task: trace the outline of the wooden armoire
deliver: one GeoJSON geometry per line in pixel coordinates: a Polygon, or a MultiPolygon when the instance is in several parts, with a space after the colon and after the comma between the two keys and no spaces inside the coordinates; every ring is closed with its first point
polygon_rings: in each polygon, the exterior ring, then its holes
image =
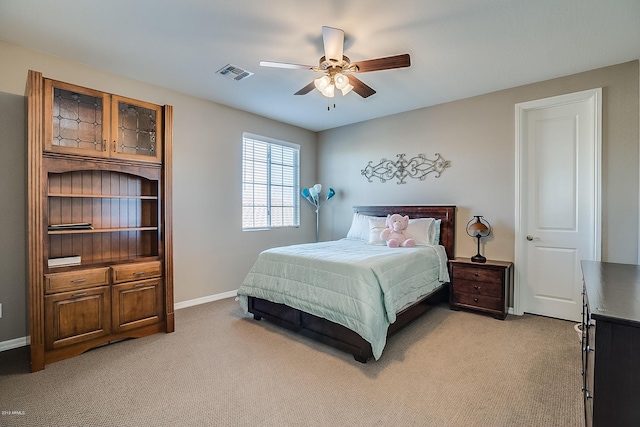
{"type": "Polygon", "coordinates": [[[172,221],[171,217],[172,127],[173,108],[167,105],[161,106],[46,78],[39,72],[29,70],[27,86],[28,108],[28,272],[31,371],[43,370],[46,364],[76,356],[94,347],[128,338],[137,338],[160,332],[174,332],[172,221]]]}

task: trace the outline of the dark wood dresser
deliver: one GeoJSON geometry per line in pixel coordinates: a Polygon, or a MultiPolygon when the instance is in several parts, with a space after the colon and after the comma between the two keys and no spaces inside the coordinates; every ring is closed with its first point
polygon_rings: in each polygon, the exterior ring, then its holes
{"type": "Polygon", "coordinates": [[[616,426],[640,426],[640,266],[636,265],[581,261],[584,281],[582,325],[582,365],[585,423],[587,427],[616,426]]]}
{"type": "Polygon", "coordinates": [[[450,261],[451,282],[450,305],[451,309],[456,310],[463,308],[488,313],[499,319],[503,320],[507,317],[513,263],[509,262],[487,260],[486,264],[473,262],[468,258],[456,258],[450,261]]]}

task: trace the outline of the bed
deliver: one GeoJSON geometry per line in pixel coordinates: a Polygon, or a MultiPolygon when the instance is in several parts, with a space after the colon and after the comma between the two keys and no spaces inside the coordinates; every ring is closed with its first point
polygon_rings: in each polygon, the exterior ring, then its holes
{"type": "MultiPolygon", "coordinates": [[[[263,251],[238,290],[238,299],[245,312],[253,314],[255,320],[265,319],[280,326],[352,354],[357,361],[365,363],[372,358],[379,359],[388,337],[424,313],[433,305],[448,299],[449,281],[447,261],[455,256],[455,206],[355,206],[354,219],[347,238],[334,241],[287,246],[263,251]],[[430,233],[435,230],[438,245],[431,241],[422,241],[414,248],[388,248],[383,244],[352,236],[356,221],[368,220],[371,227],[381,225],[375,219],[394,213],[410,216],[414,227],[429,227],[430,233]]],[[[377,230],[372,229],[371,236],[378,234],[377,230]]]]}

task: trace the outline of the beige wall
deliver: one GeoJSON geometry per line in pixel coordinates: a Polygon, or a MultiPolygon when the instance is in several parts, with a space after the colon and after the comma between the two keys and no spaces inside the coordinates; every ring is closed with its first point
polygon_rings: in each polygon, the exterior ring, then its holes
{"type": "Polygon", "coordinates": [[[303,183],[314,182],[316,174],[316,134],[312,132],[162,88],[122,77],[59,58],[0,42],[0,112],[2,128],[0,135],[0,201],[0,219],[3,231],[0,241],[0,301],[3,305],[3,316],[0,320],[0,342],[27,336],[25,265],[25,219],[26,167],[24,101],[27,73],[29,69],[40,71],[47,77],[154,103],[174,105],[174,167],[173,184],[175,299],[177,303],[234,291],[238,288],[260,251],[273,246],[311,241],[315,239],[315,221],[312,210],[301,208],[301,229],[248,232],[241,232],[241,138],[244,131],[301,145],[301,179],[303,183]]]}
{"type": "Polygon", "coordinates": [[[472,215],[482,214],[494,226],[494,234],[485,245],[485,254],[489,259],[514,260],[515,180],[515,104],[527,101],[599,87],[603,88],[602,179],[602,260],[635,264],[638,259],[639,151],[639,67],[636,61],[466,99],[326,131],[319,134],[319,182],[337,189],[340,195],[333,204],[327,204],[321,223],[323,240],[344,236],[349,228],[352,206],[360,204],[453,204],[458,206],[456,238],[458,257],[476,254],[475,242],[465,234],[465,225],[472,215]],[[430,175],[423,181],[408,179],[406,184],[398,185],[394,181],[369,183],[361,173],[369,161],[378,162],[381,158],[394,159],[399,152],[411,157],[422,153],[431,158],[437,152],[451,162],[451,167],[443,172],[440,178],[430,175]]]}
{"type": "Polygon", "coordinates": [[[0,318],[0,343],[4,340],[26,336],[26,276],[25,263],[26,255],[25,215],[26,193],[25,189],[26,175],[25,113],[26,107],[25,96],[0,92],[0,287],[0,303],[2,303],[2,318],[0,318]]]}

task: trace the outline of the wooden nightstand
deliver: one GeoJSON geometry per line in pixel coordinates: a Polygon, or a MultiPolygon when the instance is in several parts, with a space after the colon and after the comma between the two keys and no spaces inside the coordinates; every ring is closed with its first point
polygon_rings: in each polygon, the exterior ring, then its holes
{"type": "Polygon", "coordinates": [[[450,301],[450,308],[457,311],[461,308],[474,310],[492,314],[495,318],[503,320],[507,317],[512,274],[512,263],[508,262],[487,260],[487,263],[476,263],[467,258],[456,258],[450,261],[451,284],[450,301]]]}

